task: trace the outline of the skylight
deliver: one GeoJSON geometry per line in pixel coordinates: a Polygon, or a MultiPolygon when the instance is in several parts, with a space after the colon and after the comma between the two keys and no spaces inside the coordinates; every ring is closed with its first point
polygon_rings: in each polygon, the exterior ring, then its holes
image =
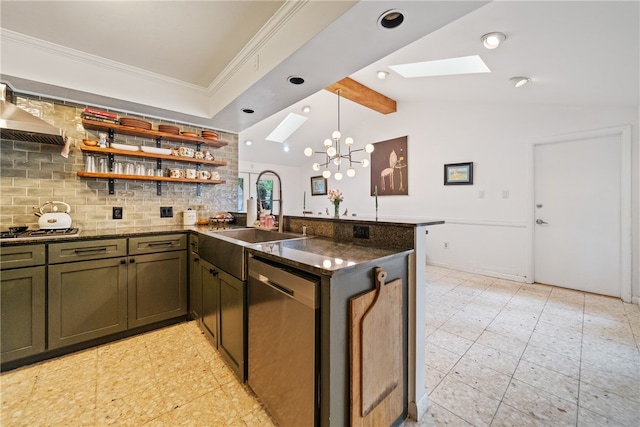
{"type": "Polygon", "coordinates": [[[282,143],[288,139],[294,131],[295,132],[309,117],[298,115],[293,113],[289,113],[285,119],[266,137],[266,140],[274,142],[282,143]]]}
{"type": "Polygon", "coordinates": [[[413,63],[388,66],[393,70],[405,78],[440,76],[479,73],[486,73],[491,71],[478,55],[469,56],[413,63]]]}

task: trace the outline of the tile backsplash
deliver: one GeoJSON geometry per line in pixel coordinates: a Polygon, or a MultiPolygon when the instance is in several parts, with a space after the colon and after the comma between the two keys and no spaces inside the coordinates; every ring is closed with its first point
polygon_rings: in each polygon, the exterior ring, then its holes
{"type": "MultiPolygon", "coordinates": [[[[202,147],[211,151],[215,159],[227,162],[226,166],[215,167],[203,164],[202,169],[219,172],[220,178],[227,183],[214,185],[202,184],[199,197],[196,183],[161,182],[161,195],[157,195],[156,181],[115,180],[115,194],[108,195],[108,179],[80,178],[76,173],[84,170],[86,156],[80,149],[83,139],[98,139],[98,131],[85,130],[82,125],[81,114],[86,106],[67,102],[21,95],[16,95],[15,100],[16,105],[58,127],[65,129],[67,137],[71,139],[71,151],[67,159],[61,155],[62,146],[7,140],[0,140],[0,229],[4,230],[11,225],[27,225],[36,229],[38,219],[34,214],[34,208],[52,200],[63,201],[70,205],[73,226],[86,230],[116,229],[122,227],[158,226],[183,224],[182,212],[190,208],[198,210],[199,216],[207,216],[219,212],[235,210],[237,205],[238,148],[237,135],[216,130],[221,141],[226,141],[228,145],[220,148],[202,147]],[[173,206],[174,218],[160,218],[160,206],[173,206]],[[123,220],[112,219],[113,207],[123,207],[123,220]]],[[[115,134],[114,142],[132,145],[156,146],[156,140],[115,134]]],[[[180,127],[182,131],[198,132],[204,128],[148,117],[138,117],[152,123],[152,129],[157,129],[158,124],[172,124],[180,127]]],[[[116,156],[116,160],[138,164],[142,163],[155,169],[157,165],[156,159],[116,156]]],[[[162,168],[177,167],[185,169],[188,164],[162,159],[162,168]]],[[[167,148],[196,145],[162,141],[161,146],[167,148]]],[[[115,111],[120,116],[135,116],[115,111]]]]}

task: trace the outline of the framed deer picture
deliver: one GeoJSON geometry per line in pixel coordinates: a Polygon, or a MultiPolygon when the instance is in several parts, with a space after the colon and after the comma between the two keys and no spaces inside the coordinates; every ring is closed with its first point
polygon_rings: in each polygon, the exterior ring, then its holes
{"type": "Polygon", "coordinates": [[[375,195],[377,189],[377,195],[408,195],[408,156],[407,145],[408,137],[405,136],[375,143],[374,144],[374,150],[371,154],[371,196],[375,195]]]}

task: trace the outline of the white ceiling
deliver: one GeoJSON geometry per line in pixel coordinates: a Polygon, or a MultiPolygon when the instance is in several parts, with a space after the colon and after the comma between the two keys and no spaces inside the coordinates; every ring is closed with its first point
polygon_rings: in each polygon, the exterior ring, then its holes
{"type": "MultiPolygon", "coordinates": [[[[639,54],[640,50],[639,2],[616,2],[494,1],[403,48],[350,75],[355,80],[397,101],[399,110],[412,102],[497,104],[520,105],[562,105],[571,106],[602,105],[638,107],[640,90],[639,54]],[[389,69],[390,65],[472,55],[479,54],[493,72],[483,74],[405,79],[389,69]],[[493,51],[485,49],[480,40],[482,35],[493,31],[502,31],[508,36],[503,45],[493,51]],[[516,90],[508,81],[510,77],[523,75],[531,78],[532,82],[516,90]],[[386,80],[378,80],[376,70],[385,70],[390,73],[386,80]]],[[[301,152],[308,145],[321,152],[323,140],[336,128],[336,96],[326,91],[321,91],[240,133],[241,159],[254,162],[277,163],[289,165],[308,164],[319,160],[319,156],[305,158],[301,152]],[[308,120],[290,139],[291,151],[284,156],[277,143],[264,141],[264,137],[289,111],[301,114],[302,105],[313,106],[308,120]],[[242,145],[246,138],[255,141],[251,148],[242,145]]],[[[359,147],[368,141],[357,141],[357,135],[348,132],[349,124],[374,123],[381,115],[344,99],[341,104],[343,133],[354,137],[359,147]]]]}
{"type": "Polygon", "coordinates": [[[272,2],[254,1],[1,1],[2,78],[18,91],[38,93],[150,115],[155,115],[235,132],[242,130],[382,57],[483,5],[487,1],[400,1],[380,0],[304,1],[292,0],[272,2]],[[411,17],[398,29],[384,30],[376,25],[377,18],[386,11],[399,6],[411,17]],[[294,88],[286,79],[292,75],[304,76],[305,84],[294,88]],[[240,112],[247,107],[256,112],[250,115],[240,112]]]}
{"type": "MultiPolygon", "coordinates": [[[[610,105],[639,107],[639,1],[491,1],[336,1],[0,1],[0,29],[2,79],[19,91],[33,92],[148,114],[240,133],[242,160],[296,165],[310,160],[300,156],[304,147],[316,141],[317,146],[336,126],[336,96],[321,88],[348,76],[397,101],[399,110],[412,101],[555,105],[610,105]],[[404,79],[388,69],[388,65],[470,55],[479,54],[493,72],[473,75],[404,79]],[[283,157],[280,144],[263,140],[290,111],[301,115],[300,107],[306,104],[313,106],[309,118],[290,138],[291,152],[283,157]],[[407,16],[402,27],[385,31],[375,24],[381,13],[392,8],[402,9],[407,16]],[[481,34],[500,30],[508,35],[504,45],[493,51],[482,48],[481,34]],[[507,80],[516,75],[530,76],[533,82],[516,91],[507,80]],[[300,74],[307,82],[293,87],[285,77],[300,74]],[[376,79],[375,70],[391,71],[386,81],[376,79]],[[245,107],[256,110],[252,116],[239,111],[245,107]],[[248,138],[255,142],[249,149],[241,143],[248,138]]],[[[342,103],[343,129],[366,120],[376,120],[379,114],[344,99],[342,103]]]]}

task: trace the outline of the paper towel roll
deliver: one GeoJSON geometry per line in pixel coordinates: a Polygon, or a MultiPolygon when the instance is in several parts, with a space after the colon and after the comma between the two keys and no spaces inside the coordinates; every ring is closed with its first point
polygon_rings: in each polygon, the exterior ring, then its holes
{"type": "Polygon", "coordinates": [[[251,198],[247,200],[247,223],[246,225],[250,227],[254,226],[254,223],[257,219],[257,204],[255,199],[251,198]]]}

